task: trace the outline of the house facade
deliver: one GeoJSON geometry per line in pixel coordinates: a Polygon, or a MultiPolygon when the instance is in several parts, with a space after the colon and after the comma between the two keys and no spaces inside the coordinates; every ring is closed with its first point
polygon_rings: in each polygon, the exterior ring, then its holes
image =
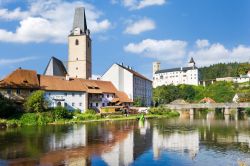
{"type": "Polygon", "coordinates": [[[153,65],[153,87],[155,88],[159,86],[166,85],[171,85],[169,84],[177,85],[181,84],[194,85],[198,85],[199,83],[199,71],[197,67],[193,58],[190,60],[187,67],[174,68],[170,69],[160,69],[160,63],[158,62],[154,62],[153,65]]]}
{"type": "Polygon", "coordinates": [[[20,102],[20,103],[24,102],[25,98],[29,96],[33,91],[40,89],[38,77],[37,79],[37,72],[32,70],[24,70],[20,68],[18,69],[17,69],[13,72],[7,76],[2,80],[0,80],[0,93],[5,97],[13,100],[16,102],[20,102]]]}
{"type": "Polygon", "coordinates": [[[4,96],[11,99],[15,100],[20,100],[20,103],[23,103],[28,96],[35,90],[45,90],[45,97],[49,104],[51,108],[59,106],[63,107],[69,110],[75,110],[77,109],[84,113],[88,108],[92,108],[98,111],[103,107],[110,106],[120,106],[131,105],[132,102],[125,93],[117,90],[113,84],[109,81],[93,80],[89,80],[78,78],[72,78],[67,75],[65,77],[57,76],[40,75],[36,73],[36,71],[29,70],[17,69],[4,79],[0,81],[0,93],[4,96]]]}
{"type": "Polygon", "coordinates": [[[104,74],[101,79],[107,81],[111,81],[116,88],[120,91],[122,91],[126,93],[131,100],[135,100],[139,98],[143,101],[145,106],[150,106],[152,101],[152,81],[148,79],[144,76],[135,71],[130,67],[129,66],[125,66],[122,64],[118,64],[116,63],[111,66],[104,74]]]}

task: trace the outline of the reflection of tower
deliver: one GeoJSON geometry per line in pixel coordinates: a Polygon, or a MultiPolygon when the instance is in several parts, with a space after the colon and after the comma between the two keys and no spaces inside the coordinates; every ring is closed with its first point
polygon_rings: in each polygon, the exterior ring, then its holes
{"type": "Polygon", "coordinates": [[[87,23],[85,13],[85,9],[82,7],[75,9],[75,13],[73,27],[71,33],[68,38],[68,73],[70,77],[76,77],[80,78],[87,79],[91,78],[92,73],[92,69],[91,44],[90,32],[87,27],[87,23]]]}
{"type": "Polygon", "coordinates": [[[104,153],[101,156],[103,159],[107,164],[107,165],[112,166],[122,165],[127,166],[131,164],[133,162],[134,158],[133,153],[134,155],[133,147],[134,149],[134,131],[132,131],[128,133],[126,138],[123,140],[117,140],[121,142],[119,142],[115,143],[117,144],[113,146],[111,151],[104,153]]]}

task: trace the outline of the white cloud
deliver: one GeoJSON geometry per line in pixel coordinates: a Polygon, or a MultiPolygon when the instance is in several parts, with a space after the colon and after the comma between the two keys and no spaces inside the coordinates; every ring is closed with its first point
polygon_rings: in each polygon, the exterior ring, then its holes
{"type": "Polygon", "coordinates": [[[169,64],[174,63],[177,67],[179,63],[180,65],[186,65],[186,61],[193,57],[198,67],[199,66],[207,66],[213,64],[221,63],[236,62],[250,62],[250,46],[238,45],[230,49],[219,43],[214,43],[210,44],[208,40],[196,40],[196,47],[188,49],[188,42],[179,40],[159,40],[147,39],[137,43],[131,43],[125,46],[124,49],[127,52],[137,54],[146,57],[155,59],[163,62],[169,64]]]}
{"type": "Polygon", "coordinates": [[[37,59],[37,57],[21,57],[23,58],[8,59],[0,59],[0,66],[4,66],[16,64],[23,62],[24,62],[37,59]]]}
{"type": "Polygon", "coordinates": [[[139,43],[131,43],[124,47],[124,51],[132,53],[137,54],[148,57],[158,59],[156,60],[167,61],[176,62],[181,63],[180,62],[184,57],[186,53],[187,42],[179,40],[159,40],[148,39],[144,40],[139,43]]]}
{"type": "Polygon", "coordinates": [[[90,4],[79,1],[70,2],[62,0],[56,0],[52,1],[48,0],[39,0],[37,1],[30,1],[29,8],[25,11],[21,11],[21,9],[17,8],[12,11],[5,9],[0,9],[0,19],[5,20],[20,20],[19,25],[14,32],[3,29],[0,29],[0,41],[15,42],[40,42],[47,41],[59,43],[63,43],[67,42],[67,36],[72,27],[74,12],[74,8],[80,6],[84,6],[86,9],[87,21],[89,29],[94,33],[102,32],[107,30],[112,26],[108,19],[100,20],[102,13],[90,4]]]}
{"type": "Polygon", "coordinates": [[[139,21],[129,23],[126,28],[124,32],[125,33],[135,35],[137,35],[143,32],[148,31],[155,29],[155,24],[153,20],[146,18],[142,18],[144,19],[138,20],[139,21]]]}
{"type": "Polygon", "coordinates": [[[198,39],[196,42],[196,44],[197,48],[201,48],[208,47],[210,44],[208,40],[202,39],[204,40],[198,39]]]}
{"type": "Polygon", "coordinates": [[[21,9],[19,8],[17,8],[12,11],[7,10],[9,9],[0,9],[0,17],[1,19],[10,20],[18,20],[28,17],[29,13],[27,12],[21,11],[21,9]]]}
{"type": "Polygon", "coordinates": [[[188,55],[189,57],[193,57],[195,60],[198,66],[207,66],[212,64],[228,62],[243,62],[250,61],[250,46],[239,45],[231,49],[227,48],[225,48],[225,46],[219,43],[215,43],[207,47],[199,48],[195,50],[190,51],[188,55]]]}
{"type": "Polygon", "coordinates": [[[132,10],[136,10],[151,6],[160,5],[162,5],[166,3],[166,0],[123,0],[123,4],[126,8],[127,7],[132,10]]]}

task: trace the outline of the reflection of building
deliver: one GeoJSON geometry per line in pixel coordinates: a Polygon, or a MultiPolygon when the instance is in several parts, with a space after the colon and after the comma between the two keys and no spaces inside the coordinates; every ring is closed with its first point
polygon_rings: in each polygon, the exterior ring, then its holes
{"type": "Polygon", "coordinates": [[[104,74],[102,77],[102,81],[103,80],[111,81],[118,90],[123,91],[128,95],[131,100],[134,100],[138,98],[142,99],[144,103],[144,105],[149,106],[151,105],[152,95],[152,81],[148,79],[139,73],[135,71],[130,67],[129,66],[125,66],[122,64],[113,64],[104,74]]]}
{"type": "Polygon", "coordinates": [[[195,157],[199,150],[199,135],[198,131],[191,131],[183,133],[178,132],[178,131],[164,135],[159,133],[158,129],[154,127],[153,132],[153,146],[154,158],[158,158],[160,154],[160,150],[165,150],[178,151],[184,153],[184,152],[189,154],[191,158],[195,157]]]}
{"type": "Polygon", "coordinates": [[[194,62],[193,58],[192,57],[189,63],[188,62],[188,67],[182,67],[178,68],[166,69],[161,70],[160,67],[160,63],[158,62],[154,62],[153,65],[153,86],[154,88],[158,86],[174,84],[173,85],[185,84],[194,85],[198,85],[199,83],[199,71],[194,62]]]}
{"type": "Polygon", "coordinates": [[[53,151],[64,148],[73,148],[77,147],[86,146],[87,144],[87,136],[86,125],[74,125],[73,127],[72,125],[72,130],[69,130],[72,132],[63,133],[63,135],[58,135],[54,134],[50,135],[49,142],[49,147],[50,151],[53,151]]]}
{"type": "Polygon", "coordinates": [[[134,135],[133,131],[132,131],[128,133],[126,138],[125,139],[118,142],[113,146],[112,150],[108,152],[104,152],[101,156],[106,163],[110,166],[120,166],[118,165],[126,166],[130,165],[133,161],[134,160],[133,156],[134,140],[134,135]]]}

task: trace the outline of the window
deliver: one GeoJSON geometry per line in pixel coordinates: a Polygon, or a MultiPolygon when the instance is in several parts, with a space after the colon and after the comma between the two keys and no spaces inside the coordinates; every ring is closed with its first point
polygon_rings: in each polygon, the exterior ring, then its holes
{"type": "Polygon", "coordinates": [[[90,103],[90,107],[93,107],[93,105],[94,104],[90,103]]]}
{"type": "Polygon", "coordinates": [[[67,93],[64,93],[64,96],[67,96],[67,93]]]}
{"type": "Polygon", "coordinates": [[[75,103],[73,101],[72,106],[75,106],[75,103]]]}
{"type": "Polygon", "coordinates": [[[75,41],[75,45],[79,45],[79,40],[77,38],[75,41]]]}
{"type": "Polygon", "coordinates": [[[109,94],[108,93],[107,98],[109,98],[109,94]]]}
{"type": "Polygon", "coordinates": [[[105,107],[105,103],[102,103],[102,107],[105,107]]]}
{"type": "Polygon", "coordinates": [[[79,103],[79,106],[82,106],[82,103],[79,103]]]}
{"type": "Polygon", "coordinates": [[[76,67],[76,70],[78,70],[78,67],[76,67]]]}
{"type": "Polygon", "coordinates": [[[64,107],[67,107],[67,103],[64,103],[64,107]]]}
{"type": "Polygon", "coordinates": [[[78,61],[78,58],[76,58],[76,61],[78,61]]]}
{"type": "Polygon", "coordinates": [[[11,94],[11,89],[7,89],[7,94],[11,94]]]}
{"type": "Polygon", "coordinates": [[[98,107],[98,103],[96,103],[96,107],[98,107]]]}
{"type": "Polygon", "coordinates": [[[72,93],[72,97],[76,96],[74,95],[76,94],[72,93]]]}
{"type": "Polygon", "coordinates": [[[80,92],[79,96],[82,97],[82,94],[80,92]]]}
{"type": "Polygon", "coordinates": [[[17,89],[16,92],[18,94],[20,94],[20,89],[17,89]]]}
{"type": "Polygon", "coordinates": [[[50,96],[51,96],[51,93],[47,94],[50,96]]]}

